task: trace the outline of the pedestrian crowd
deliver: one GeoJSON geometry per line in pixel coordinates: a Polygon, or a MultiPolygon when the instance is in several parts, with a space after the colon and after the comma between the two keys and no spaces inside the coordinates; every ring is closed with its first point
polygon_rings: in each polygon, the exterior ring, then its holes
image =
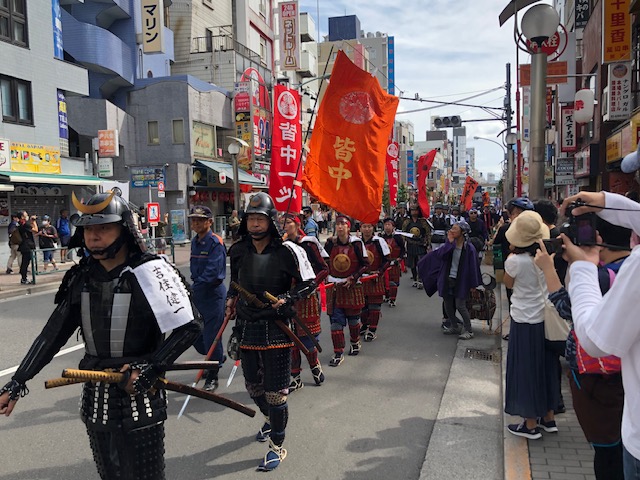
{"type": "MultiPolygon", "coordinates": [[[[26,382],[38,373],[78,327],[82,332],[87,350],[80,367],[89,370],[119,369],[125,376],[119,384],[85,384],[81,411],[101,478],[119,478],[125,466],[141,478],[152,471],[163,479],[163,420],[167,417],[163,387],[156,383],[166,367],[191,345],[211,363],[204,375],[204,390],[213,393],[219,386],[219,370],[229,358],[241,366],[247,392],[265,418],[255,438],[269,447],[257,470],[274,471],[287,456],[284,443],[289,414],[288,395],[303,388],[303,356],[316,387],[327,380],[319,359],[322,310],[328,313],[333,354],[328,366],[339,367],[347,357],[358,357],[365,343],[378,339],[385,305],[395,307],[402,272],[410,273],[413,287],[442,297],[442,333],[468,340],[474,337],[468,300],[484,286],[479,264],[502,259],[510,313],[504,412],[522,417],[522,422],[507,426],[507,432],[533,441],[559,431],[554,417],[565,409],[560,390],[563,356],[567,363],[574,408],[588,441],[594,446],[596,479],[640,479],[640,327],[632,312],[639,287],[632,280],[640,253],[630,250],[631,233],[640,226],[640,204],[617,194],[583,192],[564,201],[559,211],[568,217],[559,228],[557,207],[551,201],[516,198],[507,203],[501,216],[490,206],[465,209],[437,204],[425,216],[416,203],[402,209],[374,224],[320,208],[304,207],[301,213],[279,215],[269,194],[253,194],[241,216],[234,210],[228,225],[235,240],[227,252],[223,239],[212,231],[213,213],[207,206],[192,206],[189,215],[191,230],[190,287],[164,259],[144,250],[143,220],[135,220],[134,210],[112,193],[92,196],[65,246],[84,249],[86,256],[67,276],[56,298],[58,307],[10,382],[0,390],[0,413],[10,414],[19,398],[27,393],[26,382]],[[231,320],[233,325],[225,353],[220,337],[231,320]],[[146,409],[154,427],[139,422],[138,408],[146,409]],[[135,456],[142,444],[152,446],[149,454],[135,456]],[[230,286],[225,287],[227,257],[230,261],[230,286]],[[325,229],[330,235],[323,245],[317,237],[325,229]],[[131,293],[141,294],[146,302],[133,302],[131,293]],[[112,329],[116,313],[118,332],[112,329]],[[174,331],[166,340],[163,332],[174,331]],[[120,347],[114,349],[114,334],[120,347]]],[[[21,239],[14,252],[22,254],[22,269],[38,236],[46,248],[68,231],[22,213],[13,218],[21,239]]],[[[53,255],[44,258],[57,268],[53,255]]]]}

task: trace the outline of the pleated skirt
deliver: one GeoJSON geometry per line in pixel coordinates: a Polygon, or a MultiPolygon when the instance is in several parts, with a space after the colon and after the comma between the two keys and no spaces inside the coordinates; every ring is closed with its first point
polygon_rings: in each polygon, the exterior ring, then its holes
{"type": "Polygon", "coordinates": [[[533,324],[519,323],[512,320],[509,335],[507,358],[505,404],[505,412],[509,414],[529,418],[544,417],[548,411],[557,408],[560,392],[559,365],[557,353],[547,346],[544,334],[544,323],[533,324]]]}

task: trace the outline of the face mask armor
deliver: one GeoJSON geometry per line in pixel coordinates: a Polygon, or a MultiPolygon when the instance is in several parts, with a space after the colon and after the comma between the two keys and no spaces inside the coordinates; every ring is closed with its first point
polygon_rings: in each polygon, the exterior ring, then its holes
{"type": "Polygon", "coordinates": [[[78,217],[71,220],[76,229],[68,247],[73,248],[83,247],[92,255],[106,255],[106,258],[114,258],[123,245],[127,243],[130,250],[145,253],[147,249],[144,239],[138,230],[132,210],[127,201],[120,197],[117,191],[95,194],[85,203],[80,202],[73,191],[72,196],[72,202],[75,208],[82,214],[78,217]],[[84,226],[108,224],[115,223],[122,225],[121,235],[109,246],[101,250],[89,250],[84,243],[84,226]]]}

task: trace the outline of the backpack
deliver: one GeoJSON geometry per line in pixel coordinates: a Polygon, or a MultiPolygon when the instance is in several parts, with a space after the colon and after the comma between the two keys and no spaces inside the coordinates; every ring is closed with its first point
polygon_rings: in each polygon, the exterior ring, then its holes
{"type": "Polygon", "coordinates": [[[9,238],[9,244],[12,245],[19,245],[21,244],[23,240],[18,228],[16,227],[12,232],[9,238]]]}

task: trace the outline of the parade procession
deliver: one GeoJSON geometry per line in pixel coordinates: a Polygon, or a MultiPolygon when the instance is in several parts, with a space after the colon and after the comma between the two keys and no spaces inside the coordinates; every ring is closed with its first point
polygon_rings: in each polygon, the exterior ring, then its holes
{"type": "Polygon", "coordinates": [[[470,0],[397,4],[301,0],[9,0],[0,2],[0,258],[0,479],[202,480],[270,477],[287,479],[536,480],[640,480],[640,325],[634,312],[640,288],[633,276],[640,251],[640,79],[637,62],[640,43],[640,0],[470,0]],[[392,33],[364,30],[360,18],[392,33]]]}

